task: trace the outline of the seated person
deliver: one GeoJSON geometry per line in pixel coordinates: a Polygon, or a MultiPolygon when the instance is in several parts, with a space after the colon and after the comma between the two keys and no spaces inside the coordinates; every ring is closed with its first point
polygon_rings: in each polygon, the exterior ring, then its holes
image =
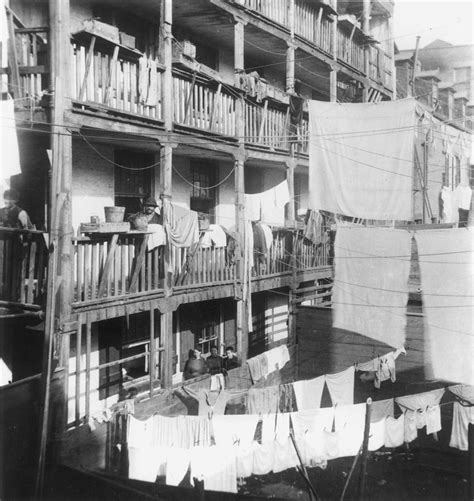
{"type": "Polygon", "coordinates": [[[160,206],[157,202],[154,197],[148,197],[143,200],[142,205],[142,209],[140,212],[133,214],[128,217],[128,220],[131,221],[137,218],[144,218],[148,224],[162,224],[161,205],[161,199],[160,202],[160,206]]]}
{"type": "Polygon", "coordinates": [[[236,355],[233,347],[231,346],[227,346],[226,349],[226,357],[223,358],[223,368],[225,372],[226,372],[232,369],[240,367],[240,364],[236,355]]]}
{"type": "Polygon", "coordinates": [[[216,346],[212,345],[210,350],[210,354],[206,360],[209,370],[210,374],[213,375],[222,373],[223,365],[223,361],[222,357],[218,355],[218,350],[216,346]]]}
{"type": "Polygon", "coordinates": [[[198,348],[189,350],[189,357],[185,364],[183,374],[184,380],[188,380],[208,373],[209,372],[209,368],[205,360],[201,356],[201,352],[198,348]]]}
{"type": "Polygon", "coordinates": [[[5,207],[0,210],[0,226],[5,227],[21,229],[34,229],[27,212],[18,205],[19,195],[15,189],[5,190],[4,195],[5,207]]]}

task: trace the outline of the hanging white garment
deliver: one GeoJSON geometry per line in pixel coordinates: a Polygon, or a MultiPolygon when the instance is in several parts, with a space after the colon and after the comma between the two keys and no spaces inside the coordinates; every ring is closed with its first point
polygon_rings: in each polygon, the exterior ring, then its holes
{"type": "Polygon", "coordinates": [[[334,309],[333,326],[361,334],[397,348],[403,347],[405,343],[406,309],[408,298],[408,280],[410,268],[411,244],[411,236],[408,231],[383,228],[369,228],[344,225],[337,225],[335,244],[335,275],[333,289],[333,301],[334,309]]]}
{"type": "Polygon", "coordinates": [[[414,134],[416,119],[414,98],[374,104],[370,103],[342,104],[317,101],[309,101],[309,207],[314,210],[325,210],[333,213],[369,219],[388,220],[410,220],[412,216],[412,181],[414,134]]]}
{"type": "Polygon", "coordinates": [[[466,384],[474,384],[474,337],[472,329],[472,320],[474,316],[474,303],[472,299],[472,268],[474,261],[474,233],[471,227],[466,228],[417,231],[415,237],[417,242],[420,267],[420,276],[423,288],[424,327],[427,344],[425,367],[429,370],[427,375],[428,379],[437,379],[466,384]]]}
{"type": "Polygon", "coordinates": [[[334,374],[329,374],[325,375],[325,379],[331,398],[333,406],[338,405],[352,405],[354,398],[354,379],[355,369],[353,365],[347,369],[341,372],[334,374]]]}
{"type": "Polygon", "coordinates": [[[0,183],[6,182],[9,187],[10,184],[10,177],[21,174],[21,169],[18,143],[14,110],[14,102],[11,98],[0,102],[0,150],[2,153],[2,170],[0,183]]]}

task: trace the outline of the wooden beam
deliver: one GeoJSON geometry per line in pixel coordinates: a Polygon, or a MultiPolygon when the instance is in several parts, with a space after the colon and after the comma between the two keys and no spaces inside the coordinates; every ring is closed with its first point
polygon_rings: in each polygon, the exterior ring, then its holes
{"type": "Polygon", "coordinates": [[[149,334],[150,338],[149,361],[149,388],[150,398],[152,397],[153,393],[154,382],[156,377],[156,353],[155,330],[155,309],[152,302],[150,302],[149,307],[149,334]]]}
{"type": "Polygon", "coordinates": [[[145,234],[142,240],[138,256],[135,261],[135,266],[130,282],[129,288],[130,292],[136,292],[139,277],[142,269],[145,263],[147,249],[149,237],[149,234],[145,234]]]}
{"type": "Polygon", "coordinates": [[[86,318],[86,363],[85,386],[85,411],[86,421],[90,418],[91,383],[91,339],[92,335],[91,322],[87,315],[86,318]]]}
{"type": "Polygon", "coordinates": [[[166,313],[162,313],[160,317],[160,331],[161,347],[163,348],[162,359],[161,376],[162,388],[166,389],[172,387],[172,323],[172,312],[168,312],[166,313]]]}
{"type": "Polygon", "coordinates": [[[78,98],[79,100],[83,100],[86,89],[88,76],[93,62],[95,42],[96,42],[96,36],[92,36],[90,42],[87,55],[85,69],[84,76],[79,93],[78,98]]]}
{"type": "Polygon", "coordinates": [[[108,70],[105,87],[104,104],[107,105],[109,104],[112,92],[112,75],[115,70],[116,72],[116,64],[118,59],[119,47],[117,44],[114,48],[113,55],[110,60],[108,70]]]}
{"type": "Polygon", "coordinates": [[[98,295],[98,299],[102,296],[106,290],[109,279],[111,272],[118,240],[119,235],[116,232],[112,237],[109,247],[104,268],[99,282],[98,295]]]}

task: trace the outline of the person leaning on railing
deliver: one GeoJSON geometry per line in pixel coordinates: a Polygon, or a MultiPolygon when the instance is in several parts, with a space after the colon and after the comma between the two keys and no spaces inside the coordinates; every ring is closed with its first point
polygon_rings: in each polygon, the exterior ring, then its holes
{"type": "Polygon", "coordinates": [[[20,229],[34,229],[34,225],[32,224],[28,214],[25,210],[18,206],[19,196],[18,192],[12,188],[4,192],[4,197],[5,207],[0,210],[0,226],[4,227],[20,229]]]}

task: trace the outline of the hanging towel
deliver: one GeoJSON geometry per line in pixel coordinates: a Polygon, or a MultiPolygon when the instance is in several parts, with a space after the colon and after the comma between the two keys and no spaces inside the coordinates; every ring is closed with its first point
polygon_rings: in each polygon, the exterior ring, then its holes
{"type": "Polygon", "coordinates": [[[163,226],[159,224],[148,224],[148,231],[150,232],[147,247],[149,252],[157,247],[165,245],[166,241],[166,238],[163,226]]]}
{"type": "Polygon", "coordinates": [[[213,446],[204,448],[198,447],[191,450],[191,481],[194,485],[194,478],[200,481],[204,481],[204,490],[237,493],[237,477],[236,458],[235,451],[231,448],[213,446]]]}
{"type": "Polygon", "coordinates": [[[374,451],[379,449],[385,445],[386,438],[385,437],[385,427],[386,419],[384,418],[378,421],[372,422],[371,421],[369,433],[369,437],[368,450],[370,451],[374,451]]]}
{"type": "Polygon", "coordinates": [[[347,369],[341,372],[334,374],[329,374],[324,377],[330,394],[333,405],[352,405],[354,397],[354,375],[355,369],[353,365],[347,369]]]}
{"type": "Polygon", "coordinates": [[[455,223],[457,220],[457,203],[455,198],[454,193],[448,186],[443,186],[439,195],[440,201],[440,214],[442,223],[455,223]]]}
{"type": "Polygon", "coordinates": [[[157,66],[156,62],[153,58],[149,58],[148,61],[149,81],[148,88],[148,92],[146,102],[146,106],[157,106],[159,99],[159,81],[157,71],[157,66]]]}
{"type": "Polygon", "coordinates": [[[408,298],[408,280],[410,268],[411,238],[409,231],[381,228],[367,228],[338,224],[335,243],[335,275],[333,289],[333,302],[334,308],[333,327],[355,332],[397,348],[403,347],[405,343],[406,309],[408,298]]]}
{"type": "Polygon", "coordinates": [[[474,260],[474,232],[472,227],[457,229],[415,231],[420,267],[420,277],[423,289],[424,330],[428,348],[425,354],[425,365],[428,369],[427,379],[439,379],[466,384],[474,384],[474,338],[472,330],[472,320],[474,316],[474,303],[472,299],[472,268],[474,260]]]}
{"type": "Polygon", "coordinates": [[[264,444],[257,444],[255,445],[253,461],[253,475],[265,475],[271,472],[273,468],[274,456],[274,452],[275,442],[268,442],[264,444]]]}
{"type": "Polygon", "coordinates": [[[345,104],[309,101],[309,155],[310,159],[309,178],[309,205],[312,210],[326,210],[332,213],[361,218],[383,220],[412,220],[412,181],[414,133],[416,122],[415,108],[416,104],[414,98],[380,103],[345,104]],[[387,130],[391,131],[387,136],[387,130]]]}
{"type": "Polygon", "coordinates": [[[236,415],[214,416],[212,419],[212,425],[214,437],[216,445],[226,447],[238,446],[243,447],[248,447],[252,444],[254,437],[258,421],[258,414],[253,415],[236,415]]]}
{"type": "Polygon", "coordinates": [[[340,437],[339,453],[339,457],[350,456],[354,456],[358,453],[363,441],[366,410],[366,403],[352,405],[338,405],[335,409],[335,431],[339,433],[340,437]]]}
{"type": "Polygon", "coordinates": [[[387,400],[373,401],[371,407],[371,422],[376,422],[389,416],[394,417],[394,399],[385,399],[387,400]]]}
{"type": "Polygon", "coordinates": [[[170,203],[166,198],[163,202],[163,207],[166,207],[163,214],[166,214],[166,221],[164,221],[164,225],[167,237],[170,243],[176,247],[190,247],[199,240],[199,231],[198,216],[197,212],[188,210],[170,203]]]}
{"type": "Polygon", "coordinates": [[[276,186],[260,194],[262,222],[276,226],[284,226],[285,222],[285,207],[288,202],[290,202],[290,197],[287,180],[285,180],[276,186]]]}
{"type": "Polygon", "coordinates": [[[432,406],[428,406],[425,413],[426,414],[425,418],[426,422],[426,433],[429,434],[435,433],[441,430],[442,426],[441,425],[441,414],[439,405],[432,406]]]}
{"type": "Polygon", "coordinates": [[[175,448],[174,447],[169,449],[166,468],[166,485],[178,486],[183,480],[189,469],[191,458],[191,449],[175,448]]]}
{"type": "Polygon", "coordinates": [[[396,418],[389,416],[386,418],[385,425],[385,446],[388,447],[393,448],[401,446],[404,442],[405,431],[405,414],[401,414],[398,418],[396,418]]]}
{"type": "Polygon", "coordinates": [[[156,447],[149,447],[143,444],[140,447],[128,446],[129,472],[129,478],[154,483],[158,475],[165,475],[167,460],[169,449],[156,447]]]}
{"type": "Polygon", "coordinates": [[[246,216],[249,221],[259,221],[261,218],[261,205],[260,194],[245,194],[245,202],[246,216]]]}
{"type": "Polygon", "coordinates": [[[325,380],[324,375],[313,379],[297,381],[293,383],[293,386],[296,398],[298,410],[307,410],[320,408],[322,393],[324,388],[325,380]]]}
{"type": "Polygon", "coordinates": [[[417,421],[416,416],[416,411],[407,410],[405,413],[404,424],[404,442],[409,443],[416,439],[418,435],[417,421]]]}
{"type": "Polygon", "coordinates": [[[262,437],[261,441],[264,443],[271,441],[277,440],[282,441],[289,437],[290,429],[289,425],[290,413],[279,413],[277,414],[270,414],[262,415],[262,437]]]}
{"type": "Polygon", "coordinates": [[[280,400],[279,387],[276,385],[262,388],[251,388],[248,390],[247,403],[247,410],[248,414],[257,414],[274,413],[279,410],[279,398],[280,400]]]}
{"type": "Polygon", "coordinates": [[[468,423],[474,423],[474,406],[464,406],[458,402],[454,402],[453,407],[453,415],[451,436],[449,446],[464,451],[468,450],[468,423]]]}
{"type": "Polygon", "coordinates": [[[0,150],[2,153],[2,171],[0,184],[6,183],[10,187],[10,177],[21,174],[21,168],[15,118],[14,111],[14,101],[11,99],[0,101],[0,150]]]}

